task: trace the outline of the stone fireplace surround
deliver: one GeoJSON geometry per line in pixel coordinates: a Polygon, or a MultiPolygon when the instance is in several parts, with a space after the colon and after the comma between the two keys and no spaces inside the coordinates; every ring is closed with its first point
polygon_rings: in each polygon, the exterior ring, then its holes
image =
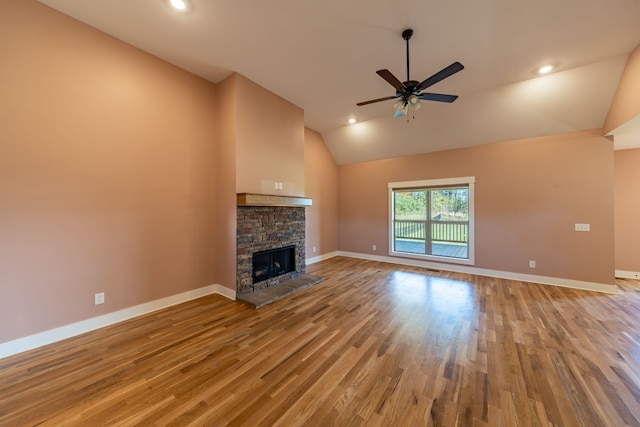
{"type": "Polygon", "coordinates": [[[311,199],[295,197],[243,194],[238,194],[237,227],[237,294],[243,294],[250,293],[274,286],[304,274],[306,270],[305,255],[305,206],[311,205],[311,199]],[[266,250],[286,247],[295,245],[295,271],[254,284],[252,278],[252,253],[266,250]]]}

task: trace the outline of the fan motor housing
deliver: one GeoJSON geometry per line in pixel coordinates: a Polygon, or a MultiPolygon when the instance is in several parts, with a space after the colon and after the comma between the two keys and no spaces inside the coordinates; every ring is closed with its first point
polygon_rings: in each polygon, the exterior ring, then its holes
{"type": "Polygon", "coordinates": [[[407,89],[412,89],[416,87],[419,83],[418,81],[412,80],[408,80],[403,83],[405,87],[409,88],[407,89]]]}

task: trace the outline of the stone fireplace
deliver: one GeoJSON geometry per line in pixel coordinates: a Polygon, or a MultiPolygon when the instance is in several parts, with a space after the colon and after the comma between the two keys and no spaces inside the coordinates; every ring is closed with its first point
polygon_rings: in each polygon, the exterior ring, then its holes
{"type": "Polygon", "coordinates": [[[305,206],[311,205],[311,199],[299,197],[293,197],[244,194],[238,194],[237,227],[237,294],[245,294],[271,287],[305,274],[306,269],[305,258],[305,206]],[[275,277],[269,277],[261,272],[257,276],[254,267],[254,261],[256,257],[264,262],[270,257],[272,253],[290,251],[292,260],[276,259],[269,268],[275,277]],[[287,272],[283,273],[283,263],[287,263],[287,272]]]}

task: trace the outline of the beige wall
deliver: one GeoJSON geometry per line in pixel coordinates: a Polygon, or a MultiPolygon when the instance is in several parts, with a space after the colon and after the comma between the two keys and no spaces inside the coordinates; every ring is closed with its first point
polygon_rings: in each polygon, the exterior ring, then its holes
{"type": "Polygon", "coordinates": [[[216,133],[217,154],[216,173],[217,191],[215,221],[217,233],[215,266],[216,270],[216,283],[235,291],[236,285],[237,214],[236,183],[236,171],[237,111],[237,84],[238,74],[233,74],[216,86],[216,133]]]}
{"type": "Polygon", "coordinates": [[[610,284],[614,281],[613,200],[613,149],[610,141],[601,136],[601,130],[596,130],[479,146],[471,148],[340,166],[339,221],[339,245],[341,251],[388,256],[388,182],[392,182],[470,176],[476,176],[475,208],[476,268],[610,284]],[[574,223],[590,223],[592,232],[587,233],[574,232],[574,223]],[[528,268],[528,260],[536,260],[537,269],[528,268]],[[377,251],[372,251],[372,245],[377,245],[377,251]]]}
{"type": "Polygon", "coordinates": [[[237,155],[236,188],[238,193],[279,194],[297,196],[304,196],[304,114],[303,110],[242,76],[238,74],[236,78],[237,94],[237,136],[236,147],[237,155]],[[277,181],[283,184],[283,190],[275,190],[274,185],[277,181]]]}
{"type": "Polygon", "coordinates": [[[636,149],[620,150],[615,152],[614,160],[615,164],[615,269],[629,272],[640,272],[640,148],[636,149]]]}
{"type": "Polygon", "coordinates": [[[306,208],[306,257],[310,258],[331,253],[338,250],[338,236],[337,232],[338,210],[338,168],[319,133],[308,128],[305,128],[304,168],[305,172],[305,196],[314,199],[311,207],[306,208]],[[315,253],[312,248],[316,248],[315,253]]]}
{"type": "MultiPolygon", "coordinates": [[[[640,215],[640,199],[638,191],[640,180],[640,149],[615,151],[615,269],[626,272],[640,272],[640,226],[638,222],[640,215]]],[[[606,119],[604,129],[605,133],[612,131],[640,114],[640,49],[640,45],[630,54],[621,79],[617,91],[606,119]]]]}
{"type": "Polygon", "coordinates": [[[31,0],[0,1],[0,213],[0,343],[214,283],[215,233],[212,219],[215,196],[215,125],[215,86],[31,0]],[[93,300],[96,292],[105,292],[106,303],[95,307],[93,300]]]}
{"type": "Polygon", "coordinates": [[[630,54],[609,112],[605,121],[604,132],[606,134],[615,129],[629,120],[640,114],[640,74],[640,46],[639,46],[630,54]]]}

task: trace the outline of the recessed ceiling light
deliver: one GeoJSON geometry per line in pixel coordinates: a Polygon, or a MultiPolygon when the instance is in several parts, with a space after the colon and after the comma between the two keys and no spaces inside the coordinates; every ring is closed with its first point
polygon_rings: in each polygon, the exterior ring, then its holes
{"type": "Polygon", "coordinates": [[[357,120],[354,118],[349,118],[348,121],[349,124],[355,124],[357,120]]]}
{"type": "Polygon", "coordinates": [[[539,74],[546,74],[550,72],[554,69],[554,66],[549,64],[550,65],[545,65],[539,68],[538,71],[539,74]]]}
{"type": "Polygon", "coordinates": [[[189,8],[189,3],[185,0],[169,0],[169,4],[175,9],[179,11],[187,11],[189,8]]]}

